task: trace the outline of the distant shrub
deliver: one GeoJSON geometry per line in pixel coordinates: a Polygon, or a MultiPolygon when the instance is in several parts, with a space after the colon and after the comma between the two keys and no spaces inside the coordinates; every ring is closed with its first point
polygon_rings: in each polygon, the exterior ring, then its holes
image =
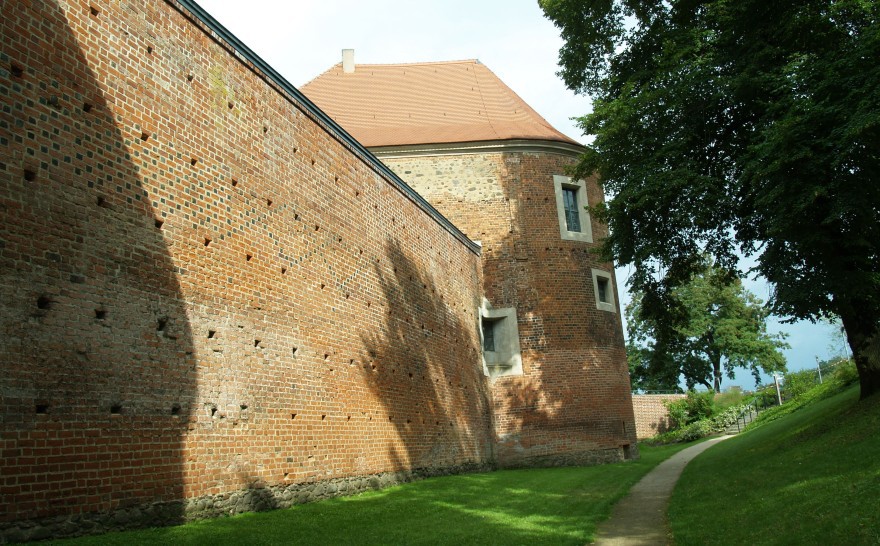
{"type": "Polygon", "coordinates": [[[687,414],[687,398],[683,399],[671,400],[666,400],[663,402],[667,409],[669,422],[669,429],[672,430],[683,428],[688,423],[687,414]]]}
{"type": "Polygon", "coordinates": [[[729,426],[735,423],[740,415],[750,407],[747,403],[742,405],[729,407],[710,418],[694,421],[682,427],[656,436],[646,441],[649,445],[659,445],[672,443],[693,441],[723,431],[729,426]]]}
{"type": "MultiPolygon", "coordinates": [[[[797,398],[819,385],[819,376],[816,370],[809,369],[786,374],[783,393],[786,400],[797,398]]],[[[840,359],[829,363],[822,367],[822,376],[823,382],[832,381],[840,385],[848,385],[858,380],[858,374],[853,361],[846,359],[840,359]]]]}
{"type": "Polygon", "coordinates": [[[716,412],[719,411],[724,410],[730,407],[742,405],[749,396],[744,393],[741,388],[734,387],[727,391],[716,395],[714,402],[716,408],[716,412]]]}
{"type": "Polygon", "coordinates": [[[753,404],[766,408],[746,429],[750,429],[789,414],[816,401],[829,397],[839,392],[858,380],[858,374],[852,360],[836,362],[833,367],[823,368],[823,384],[818,384],[818,375],[813,369],[786,374],[785,388],[786,402],[781,406],[774,407],[777,403],[777,395],[775,386],[769,386],[760,390],[744,404],[735,405],[721,409],[714,402],[714,393],[710,392],[703,393],[689,392],[686,398],[666,403],[671,420],[675,423],[672,430],[646,440],[648,445],[658,445],[681,442],[690,442],[723,431],[729,426],[735,423],[741,414],[753,404]]]}
{"type": "Polygon", "coordinates": [[[682,430],[678,441],[690,442],[688,441],[694,441],[709,435],[715,432],[712,421],[707,419],[694,422],[690,424],[682,430]]]}
{"type": "Polygon", "coordinates": [[[854,361],[850,359],[838,362],[833,368],[832,377],[843,385],[849,385],[858,381],[858,373],[854,361]]]}
{"type": "Polygon", "coordinates": [[[689,422],[694,422],[710,418],[715,414],[715,391],[708,391],[700,393],[693,391],[688,391],[686,400],[688,407],[688,418],[689,422]]]}
{"type": "Polygon", "coordinates": [[[772,386],[763,387],[755,393],[754,399],[760,408],[766,408],[778,405],[778,395],[775,386],[771,385],[772,386]]]}
{"type": "Polygon", "coordinates": [[[741,404],[743,405],[732,406],[725,409],[713,417],[713,422],[719,431],[726,429],[729,426],[734,424],[743,412],[749,408],[749,404],[741,404]]]}
{"type": "Polygon", "coordinates": [[[818,384],[796,397],[786,401],[782,406],[771,408],[761,413],[758,418],[749,425],[749,429],[760,426],[796,411],[802,407],[837,394],[859,380],[853,361],[844,361],[837,364],[827,378],[823,374],[823,384],[818,384]]]}
{"type": "Polygon", "coordinates": [[[680,429],[692,423],[712,417],[715,411],[714,400],[716,394],[712,391],[703,392],[689,391],[686,398],[677,400],[663,402],[667,408],[670,422],[673,429],[680,429]]]}
{"type": "Polygon", "coordinates": [[[798,397],[802,395],[819,384],[819,378],[816,370],[808,369],[795,372],[786,373],[783,388],[783,395],[786,400],[790,400],[798,397]]]}

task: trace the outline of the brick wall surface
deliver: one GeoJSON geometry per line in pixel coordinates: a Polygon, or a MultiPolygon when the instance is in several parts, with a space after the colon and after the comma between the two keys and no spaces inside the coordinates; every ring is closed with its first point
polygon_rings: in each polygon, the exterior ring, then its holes
{"type": "MultiPolygon", "coordinates": [[[[482,295],[480,258],[278,89],[169,2],[72,0],[13,3],[2,10],[0,61],[0,367],[0,536],[12,540],[81,532],[84,526],[65,523],[116,513],[120,525],[177,521],[199,510],[206,514],[275,506],[388,483],[411,473],[478,467],[492,461],[491,398],[480,364],[476,315],[482,295]],[[39,520],[58,524],[49,530],[20,524],[39,520]]],[[[560,249],[528,249],[534,264],[546,252],[573,268],[583,268],[587,257],[559,244],[560,249]]],[[[544,407],[551,411],[584,395],[561,386],[544,407]]],[[[567,334],[561,317],[545,335],[531,329],[536,345],[546,336],[567,334]]],[[[590,325],[612,332],[616,327],[593,314],[590,325]]],[[[540,383],[541,367],[530,359],[533,384],[540,383]]],[[[592,364],[579,360],[565,374],[587,370],[592,364]]],[[[611,419],[598,424],[611,430],[620,425],[611,419]]],[[[523,283],[521,297],[535,297],[523,283]]],[[[597,349],[618,358],[616,349],[597,349]]]]}
{"type": "Polygon", "coordinates": [[[632,404],[636,422],[636,433],[639,440],[646,439],[668,430],[669,424],[668,411],[663,402],[685,399],[686,395],[682,394],[666,394],[662,395],[632,395],[632,404]]]}
{"type": "MultiPolygon", "coordinates": [[[[596,243],[561,240],[552,175],[563,175],[576,158],[569,154],[538,152],[493,152],[451,155],[434,155],[387,158],[382,159],[473,239],[482,241],[485,296],[493,307],[516,307],[523,363],[523,375],[494,378],[492,388],[498,463],[505,466],[602,462],[635,455],[635,426],[619,309],[615,312],[598,310],[592,282],[592,267],[614,274],[611,264],[598,262],[591,252],[596,243]]],[[[603,198],[594,180],[587,187],[591,205],[603,198]]],[[[606,233],[606,227],[594,221],[592,226],[595,242],[606,233]]]]}

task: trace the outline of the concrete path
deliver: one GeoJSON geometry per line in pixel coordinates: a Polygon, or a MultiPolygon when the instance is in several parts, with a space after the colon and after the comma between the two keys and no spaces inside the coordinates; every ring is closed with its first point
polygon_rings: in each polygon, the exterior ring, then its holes
{"type": "Polygon", "coordinates": [[[685,449],[666,460],[646,475],[632,488],[627,496],[614,506],[610,519],[599,526],[595,544],[601,546],[633,546],[666,545],[671,543],[667,526],[666,515],[670,497],[676,483],[686,465],[696,456],[716,443],[731,437],[727,435],[712,439],[685,449]]]}

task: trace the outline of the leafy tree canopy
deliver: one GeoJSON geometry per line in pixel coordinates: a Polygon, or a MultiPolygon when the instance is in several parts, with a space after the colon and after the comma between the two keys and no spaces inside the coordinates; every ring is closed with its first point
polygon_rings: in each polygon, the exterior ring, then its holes
{"type": "Polygon", "coordinates": [[[776,287],[769,308],[784,317],[813,320],[830,315],[840,316],[859,371],[863,398],[880,389],[880,61],[880,1],[864,0],[538,0],[546,15],[561,29],[560,74],[569,88],[593,96],[594,111],[579,120],[585,133],[597,135],[578,166],[577,175],[599,174],[609,199],[595,211],[612,229],[603,246],[604,257],[635,266],[630,283],[653,313],[667,313],[670,327],[681,318],[672,298],[673,289],[687,282],[707,254],[735,276],[738,253],[756,256],[758,271],[776,287]]]}
{"type": "Polygon", "coordinates": [[[682,377],[690,390],[699,384],[720,393],[723,377],[734,379],[737,367],[749,370],[759,385],[761,372],[768,373],[785,370],[785,358],[778,350],[788,347],[783,336],[767,333],[766,322],[769,312],[755,296],[744,288],[738,278],[731,278],[722,271],[707,264],[704,270],[694,276],[689,282],[674,289],[670,295],[682,315],[673,328],[660,327],[657,316],[645,311],[642,294],[636,293],[626,309],[628,336],[628,355],[633,387],[644,390],[677,390],[682,377]]]}

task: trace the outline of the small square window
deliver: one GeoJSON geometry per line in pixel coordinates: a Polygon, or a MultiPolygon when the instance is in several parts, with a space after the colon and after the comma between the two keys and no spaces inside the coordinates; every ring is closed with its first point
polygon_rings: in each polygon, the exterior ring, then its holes
{"type": "Polygon", "coordinates": [[[597,309],[612,312],[616,312],[615,295],[611,273],[606,271],[596,269],[592,269],[592,279],[597,309]]]}

